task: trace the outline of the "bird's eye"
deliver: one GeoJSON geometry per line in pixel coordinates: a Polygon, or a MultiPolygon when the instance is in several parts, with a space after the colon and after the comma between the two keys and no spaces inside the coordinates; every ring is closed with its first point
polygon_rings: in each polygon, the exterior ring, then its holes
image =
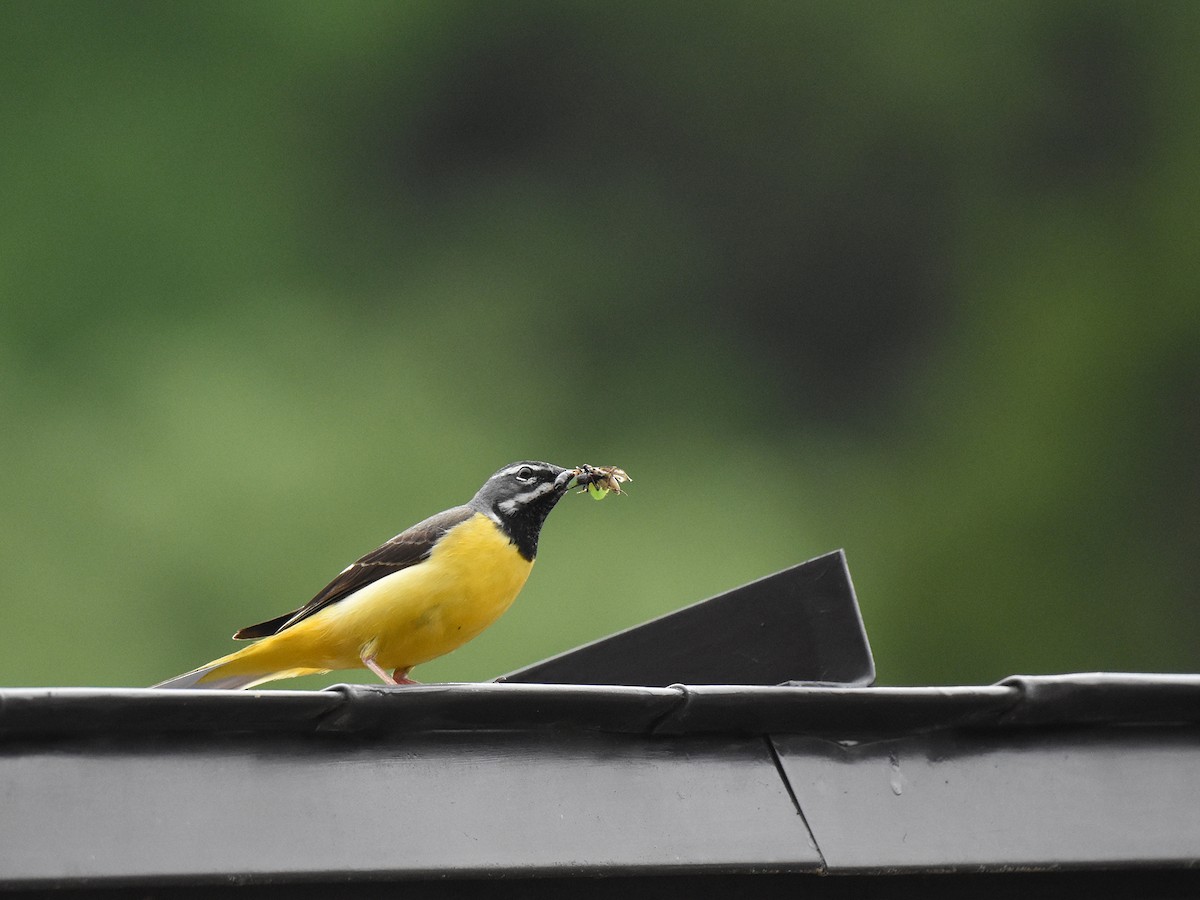
{"type": "Polygon", "coordinates": [[[531,467],[527,466],[523,466],[518,471],[516,475],[517,479],[525,482],[533,480],[533,471],[531,467]]]}

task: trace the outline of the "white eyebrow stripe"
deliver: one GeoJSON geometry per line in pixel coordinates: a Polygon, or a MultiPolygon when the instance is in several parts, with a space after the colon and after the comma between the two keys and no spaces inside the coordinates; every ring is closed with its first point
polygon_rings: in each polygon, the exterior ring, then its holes
{"type": "Polygon", "coordinates": [[[543,474],[551,476],[555,475],[554,468],[546,465],[527,462],[512,465],[496,473],[492,478],[515,475],[524,469],[528,469],[531,473],[543,474]]]}
{"type": "Polygon", "coordinates": [[[497,508],[502,514],[510,515],[514,513],[521,507],[555,489],[555,484],[548,482],[539,485],[531,491],[524,492],[497,504],[497,508]]]}
{"type": "Polygon", "coordinates": [[[501,475],[512,475],[524,469],[528,468],[532,470],[537,470],[537,468],[523,462],[522,464],[511,466],[496,474],[501,475]]]}

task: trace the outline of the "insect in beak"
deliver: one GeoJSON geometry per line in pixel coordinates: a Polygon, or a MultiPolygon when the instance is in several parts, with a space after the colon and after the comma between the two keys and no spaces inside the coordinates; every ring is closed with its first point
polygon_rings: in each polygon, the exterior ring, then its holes
{"type": "Polygon", "coordinates": [[[581,494],[585,491],[597,500],[601,500],[611,492],[618,495],[625,493],[620,486],[633,480],[623,469],[613,466],[606,466],[596,467],[585,464],[573,470],[575,477],[575,486],[582,487],[581,494]]]}

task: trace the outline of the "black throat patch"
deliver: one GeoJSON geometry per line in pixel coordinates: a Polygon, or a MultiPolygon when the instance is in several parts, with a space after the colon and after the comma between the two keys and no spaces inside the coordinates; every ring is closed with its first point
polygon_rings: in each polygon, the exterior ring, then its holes
{"type": "Polygon", "coordinates": [[[564,493],[558,490],[549,490],[544,494],[519,505],[515,504],[510,500],[500,502],[485,511],[497,521],[501,529],[514,544],[523,558],[531,562],[535,559],[541,530],[546,519],[564,493]]]}
{"type": "Polygon", "coordinates": [[[470,507],[487,515],[495,521],[516,547],[522,558],[532,562],[536,556],[540,532],[546,518],[567,490],[568,470],[544,462],[528,461],[512,464],[495,473],[471,500],[470,507]]]}
{"type": "Polygon", "coordinates": [[[535,559],[541,530],[547,517],[562,496],[559,492],[553,491],[537,499],[510,512],[499,509],[492,510],[499,520],[501,528],[515,545],[523,558],[531,562],[535,559]]]}

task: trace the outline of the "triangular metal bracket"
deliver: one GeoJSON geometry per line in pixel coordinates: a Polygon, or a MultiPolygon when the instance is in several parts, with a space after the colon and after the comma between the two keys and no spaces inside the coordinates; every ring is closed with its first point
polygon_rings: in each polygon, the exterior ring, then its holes
{"type": "Polygon", "coordinates": [[[664,686],[672,684],[770,685],[788,682],[867,686],[876,678],[873,659],[843,551],[837,550],[705,600],[502,676],[497,680],[523,683],[664,686]]]}

